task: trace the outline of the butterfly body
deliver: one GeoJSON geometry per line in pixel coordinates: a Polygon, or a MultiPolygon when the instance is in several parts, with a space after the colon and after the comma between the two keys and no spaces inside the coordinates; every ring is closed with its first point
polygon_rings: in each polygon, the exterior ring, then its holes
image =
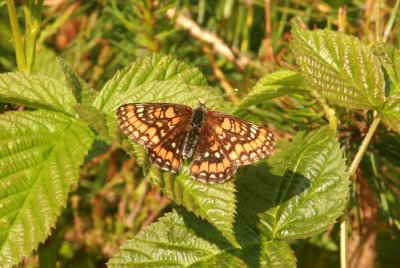
{"type": "Polygon", "coordinates": [[[148,153],[149,159],[156,166],[164,170],[176,173],[180,170],[185,159],[192,159],[189,169],[193,178],[209,182],[224,182],[234,174],[239,166],[250,164],[269,156],[273,149],[275,142],[275,138],[272,132],[267,128],[255,125],[242,119],[216,111],[210,111],[203,105],[195,109],[185,105],[166,103],[131,103],[120,106],[117,110],[117,118],[121,128],[128,137],[134,141],[144,145],[148,153]]]}
{"type": "Polygon", "coordinates": [[[183,151],[182,153],[183,159],[187,159],[192,158],[194,154],[197,149],[199,142],[203,124],[207,111],[203,105],[201,105],[201,106],[195,109],[189,123],[188,130],[183,147],[183,151]]]}

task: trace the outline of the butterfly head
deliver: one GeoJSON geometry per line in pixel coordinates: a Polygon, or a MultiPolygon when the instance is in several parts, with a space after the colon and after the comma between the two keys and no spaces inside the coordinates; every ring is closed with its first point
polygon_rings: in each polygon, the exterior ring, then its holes
{"type": "Polygon", "coordinates": [[[197,98],[196,97],[198,104],[198,109],[200,109],[204,111],[207,111],[207,109],[204,102],[203,102],[197,98]]]}

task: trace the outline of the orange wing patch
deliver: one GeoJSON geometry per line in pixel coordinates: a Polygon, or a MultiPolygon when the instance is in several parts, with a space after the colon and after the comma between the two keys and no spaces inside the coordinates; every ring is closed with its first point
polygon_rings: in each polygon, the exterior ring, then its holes
{"type": "Polygon", "coordinates": [[[126,135],[134,141],[144,145],[147,148],[153,148],[159,143],[170,133],[181,125],[188,122],[192,113],[191,107],[183,105],[173,104],[143,103],[134,103],[130,104],[121,105],[117,110],[117,117],[120,127],[126,135]]]}
{"type": "Polygon", "coordinates": [[[242,119],[232,116],[214,111],[209,111],[207,114],[207,124],[211,126],[215,132],[219,143],[223,148],[230,160],[235,162],[237,166],[250,164],[260,160],[269,156],[273,150],[275,143],[275,138],[272,132],[268,129],[264,127],[256,125],[242,119]]]}
{"type": "Polygon", "coordinates": [[[190,168],[190,175],[196,179],[208,182],[221,182],[225,181],[231,177],[235,172],[237,167],[234,162],[230,161],[221,147],[216,137],[217,135],[208,125],[203,126],[201,138],[198,149],[195,154],[192,161],[190,168]]]}

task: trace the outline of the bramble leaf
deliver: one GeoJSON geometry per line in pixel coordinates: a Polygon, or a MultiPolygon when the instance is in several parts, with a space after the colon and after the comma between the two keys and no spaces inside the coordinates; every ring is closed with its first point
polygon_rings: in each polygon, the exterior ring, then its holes
{"type": "Polygon", "coordinates": [[[24,105],[30,107],[44,109],[52,111],[56,111],[71,115],[75,115],[73,107],[76,103],[71,91],[62,83],[52,78],[37,74],[20,73],[16,72],[12,73],[8,73],[0,74],[0,101],[24,105]]]}
{"type": "Polygon", "coordinates": [[[57,58],[59,63],[67,85],[73,94],[75,98],[76,102],[81,103],[85,105],[89,105],[93,102],[96,97],[98,92],[89,87],[89,85],[82,79],[78,75],[61,57],[57,58]]]}
{"type": "Polygon", "coordinates": [[[400,91],[400,51],[391,45],[383,43],[379,43],[374,46],[374,51],[380,60],[381,64],[385,69],[391,81],[390,87],[389,96],[396,92],[400,91]]]}
{"type": "Polygon", "coordinates": [[[220,184],[211,184],[199,181],[192,178],[184,166],[183,170],[176,177],[167,172],[162,172],[156,168],[151,168],[151,174],[152,182],[163,189],[167,196],[174,199],[177,204],[182,205],[188,210],[192,212],[196,215],[206,220],[216,227],[232,244],[237,245],[233,230],[236,208],[235,187],[232,181],[220,184]]]}
{"type": "Polygon", "coordinates": [[[55,79],[61,81],[64,79],[64,76],[59,63],[57,61],[57,56],[54,50],[51,49],[43,46],[36,52],[34,65],[34,73],[38,73],[55,79]]]}
{"type": "Polygon", "coordinates": [[[267,235],[271,239],[289,239],[306,238],[324,231],[335,222],[344,209],[349,190],[348,185],[349,181],[342,150],[332,131],[325,127],[304,135],[298,135],[288,148],[276,154],[268,163],[274,168],[270,169],[263,161],[258,165],[250,166],[239,175],[237,186],[239,199],[238,206],[239,216],[245,219],[248,223],[267,235]]]}
{"type": "Polygon", "coordinates": [[[371,49],[361,43],[357,38],[340,33],[328,30],[316,30],[314,31],[304,30],[295,25],[293,28],[293,40],[291,44],[296,60],[301,70],[306,76],[313,91],[335,104],[339,106],[357,109],[379,109],[384,101],[384,95],[385,83],[382,69],[378,58],[373,54],[371,49]]]}
{"type": "MultiPolygon", "coordinates": [[[[190,92],[189,86],[207,86],[206,81],[202,74],[196,69],[176,60],[173,57],[156,54],[138,59],[132,65],[125,68],[120,71],[109,80],[105,85],[94,102],[94,106],[104,112],[109,113],[117,108],[115,105],[123,94],[126,98],[130,93],[132,96],[131,100],[144,101],[157,100],[158,93],[161,101],[169,101],[161,97],[168,97],[176,101],[180,97],[179,90],[172,89],[173,85],[177,82],[186,85],[186,95],[190,92]],[[153,91],[144,85],[151,83],[164,81],[170,81],[172,86],[168,89],[154,88],[158,91],[153,91]],[[167,91],[172,90],[171,94],[167,91]]],[[[168,83],[163,84],[168,86],[168,83]]]]}
{"type": "Polygon", "coordinates": [[[282,70],[267,75],[258,81],[256,85],[252,88],[248,95],[244,98],[240,104],[239,109],[245,108],[265,101],[274,98],[286,95],[297,94],[304,94],[310,92],[306,88],[306,81],[302,75],[292,71],[286,70],[282,70]]]}
{"type": "Polygon", "coordinates": [[[175,211],[160,218],[158,222],[152,224],[122,246],[120,250],[108,263],[108,267],[203,267],[272,267],[276,268],[281,267],[295,267],[296,259],[287,243],[283,241],[263,241],[262,246],[256,234],[252,232],[242,233],[240,235],[243,242],[241,250],[234,247],[227,241],[213,228],[208,223],[198,219],[187,213],[183,212],[178,213],[175,211]],[[261,255],[259,252],[261,247],[261,255]]]}
{"type": "Polygon", "coordinates": [[[79,169],[93,141],[93,134],[85,123],[60,113],[45,111],[36,111],[32,112],[10,112],[0,115],[0,174],[0,267],[10,267],[20,262],[22,258],[29,255],[39,244],[45,240],[55,225],[56,221],[67,201],[68,194],[72,186],[77,184],[79,169]]]}
{"type": "Polygon", "coordinates": [[[396,93],[388,98],[380,114],[380,116],[387,127],[395,131],[400,133],[400,92],[396,92],[396,93]]]}

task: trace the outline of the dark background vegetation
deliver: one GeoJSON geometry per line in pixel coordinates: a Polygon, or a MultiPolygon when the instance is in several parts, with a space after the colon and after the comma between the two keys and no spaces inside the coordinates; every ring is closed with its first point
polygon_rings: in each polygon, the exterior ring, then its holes
{"type": "MultiPolygon", "coordinates": [[[[59,71],[56,66],[50,66],[46,60],[56,55],[65,59],[91,87],[98,89],[120,69],[139,57],[153,53],[169,54],[198,68],[206,75],[209,83],[235,105],[262,76],[282,68],[294,69],[293,56],[287,45],[291,35],[290,19],[298,16],[309,29],[326,28],[354,35],[367,44],[384,41],[398,47],[400,20],[397,15],[399,1],[357,0],[328,1],[208,0],[192,1],[132,0],[122,1],[114,0],[80,1],[49,0],[45,2],[37,48],[36,69],[49,74],[59,71]]],[[[170,200],[146,180],[134,160],[129,158],[123,151],[99,142],[94,146],[81,172],[78,188],[70,194],[68,206],[62,215],[52,236],[46,243],[56,250],[61,267],[102,267],[124,241],[132,237],[164,213],[171,210],[170,200]]],[[[349,216],[351,231],[349,246],[350,267],[357,267],[352,260],[357,260],[367,267],[398,267],[400,263],[400,213],[399,209],[400,195],[400,159],[398,150],[400,142],[399,136],[381,128],[362,163],[364,172],[359,172],[352,182],[349,216]]],[[[254,121],[267,124],[276,134],[282,146],[298,132],[326,124],[322,108],[317,101],[299,96],[278,98],[249,109],[254,121]]],[[[293,245],[300,267],[339,267],[338,236],[338,224],[327,232],[307,240],[296,241],[293,245]]],[[[361,112],[345,113],[338,108],[340,140],[348,152],[348,159],[352,159],[367,130],[368,114],[361,112]]],[[[0,72],[17,70],[5,2],[0,0],[0,72]]],[[[37,265],[38,257],[34,254],[20,265],[30,267],[37,265]]],[[[20,107],[0,103],[0,111],[16,109],[20,107]]],[[[20,1],[16,1],[17,9],[23,23],[20,1]]]]}

